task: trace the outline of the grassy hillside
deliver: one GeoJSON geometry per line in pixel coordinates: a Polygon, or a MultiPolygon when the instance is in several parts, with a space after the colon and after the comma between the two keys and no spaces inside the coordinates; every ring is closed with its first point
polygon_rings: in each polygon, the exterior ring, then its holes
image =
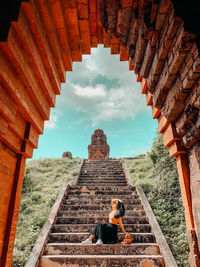
{"type": "Polygon", "coordinates": [[[41,229],[47,218],[50,208],[54,203],[59,191],[63,185],[72,182],[78,173],[78,167],[80,163],[80,159],[78,158],[71,160],[67,158],[63,158],[59,159],[54,159],[32,160],[27,163],[22,193],[22,198],[20,208],[20,212],[15,243],[13,262],[12,267],[23,267],[29,255],[41,229]]]}
{"type": "Polygon", "coordinates": [[[158,135],[153,144],[150,152],[145,155],[138,156],[134,159],[127,159],[126,162],[130,175],[132,183],[136,185],[141,185],[148,199],[160,226],[172,251],[172,252],[176,259],[179,266],[189,266],[188,261],[188,247],[184,214],[176,166],[176,162],[174,158],[169,158],[168,149],[164,148],[161,135],[158,135]]]}

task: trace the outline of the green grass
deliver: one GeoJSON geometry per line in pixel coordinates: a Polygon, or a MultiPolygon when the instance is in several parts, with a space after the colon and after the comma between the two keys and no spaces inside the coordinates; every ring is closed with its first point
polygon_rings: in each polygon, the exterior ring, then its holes
{"type": "Polygon", "coordinates": [[[54,159],[32,160],[27,163],[22,192],[22,196],[16,236],[12,267],[23,267],[33,247],[42,227],[48,216],[51,207],[54,203],[57,197],[59,191],[64,184],[71,183],[78,174],[78,167],[80,163],[80,159],[78,158],[74,159],[63,158],[59,159],[54,159]]]}
{"type": "Polygon", "coordinates": [[[161,135],[158,135],[153,144],[150,152],[145,155],[136,156],[136,159],[127,159],[126,163],[129,170],[131,181],[134,185],[141,185],[149,201],[153,211],[177,262],[178,266],[189,266],[188,261],[188,256],[189,250],[188,246],[184,213],[182,202],[175,159],[169,157],[168,149],[164,148],[161,135]]]}

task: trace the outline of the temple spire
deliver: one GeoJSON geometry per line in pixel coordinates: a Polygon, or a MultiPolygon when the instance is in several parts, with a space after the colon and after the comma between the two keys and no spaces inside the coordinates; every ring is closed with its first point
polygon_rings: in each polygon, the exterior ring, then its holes
{"type": "Polygon", "coordinates": [[[107,138],[103,131],[104,130],[98,129],[97,128],[91,138],[91,143],[88,147],[88,158],[91,159],[105,159],[109,157],[109,153],[110,149],[109,145],[107,143],[107,138]]]}

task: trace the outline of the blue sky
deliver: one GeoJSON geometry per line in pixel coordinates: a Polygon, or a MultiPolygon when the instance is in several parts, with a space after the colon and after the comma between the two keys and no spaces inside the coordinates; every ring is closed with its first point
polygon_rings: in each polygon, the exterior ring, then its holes
{"type": "Polygon", "coordinates": [[[103,129],[107,137],[107,141],[110,146],[110,157],[114,158],[125,157],[131,157],[149,151],[157,130],[157,121],[152,119],[151,108],[146,106],[146,102],[145,96],[141,94],[140,83],[137,82],[133,71],[129,71],[127,62],[120,62],[119,55],[110,55],[110,49],[100,46],[92,51],[91,55],[83,56],[83,63],[73,63],[73,72],[67,72],[66,77],[66,83],[62,85],[61,94],[56,100],[56,107],[51,110],[50,120],[45,122],[45,127],[44,134],[40,136],[38,149],[34,150],[33,159],[37,159],[51,157],[61,158],[63,152],[68,151],[72,152],[73,157],[79,157],[88,158],[88,153],[87,146],[90,144],[92,135],[95,129],[99,128],[103,129]]]}

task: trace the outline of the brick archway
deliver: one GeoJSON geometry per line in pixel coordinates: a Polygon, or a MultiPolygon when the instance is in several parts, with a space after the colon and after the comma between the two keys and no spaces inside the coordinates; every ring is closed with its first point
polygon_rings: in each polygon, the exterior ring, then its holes
{"type": "MultiPolygon", "coordinates": [[[[0,225],[0,252],[1,266],[11,266],[13,248],[20,202],[26,158],[31,158],[33,149],[37,147],[39,135],[43,133],[44,121],[49,119],[50,108],[55,106],[55,96],[60,93],[60,84],[65,81],[65,71],[71,71],[73,62],[82,60],[82,54],[90,54],[90,49],[100,44],[111,48],[111,54],[119,54],[121,61],[129,61],[129,69],[134,71],[137,76],[137,81],[141,83],[141,92],[146,95],[147,105],[151,106],[153,118],[158,120],[158,128],[163,135],[164,145],[169,148],[170,156],[176,157],[184,208],[190,248],[190,258],[191,266],[196,266],[199,262],[200,231],[199,184],[200,162],[200,119],[199,115],[200,103],[199,90],[200,62],[197,20],[196,24],[191,22],[185,11],[187,8],[186,1],[170,0],[153,1],[111,0],[38,0],[14,1],[10,0],[1,11],[0,16],[0,139],[0,208],[1,212],[0,225]],[[185,6],[181,10],[180,5],[185,6]]],[[[190,6],[189,11],[197,15],[195,1],[190,6]]]]}

